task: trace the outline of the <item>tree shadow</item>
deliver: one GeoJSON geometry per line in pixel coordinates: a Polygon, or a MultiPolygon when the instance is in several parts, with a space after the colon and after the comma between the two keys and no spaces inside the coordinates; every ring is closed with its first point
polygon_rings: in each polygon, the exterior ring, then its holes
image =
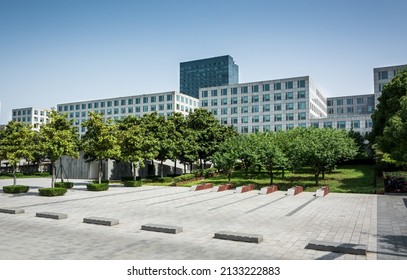
{"type": "Polygon", "coordinates": [[[377,249],[378,259],[407,259],[407,235],[382,235],[378,234],[378,247],[377,249]]]}

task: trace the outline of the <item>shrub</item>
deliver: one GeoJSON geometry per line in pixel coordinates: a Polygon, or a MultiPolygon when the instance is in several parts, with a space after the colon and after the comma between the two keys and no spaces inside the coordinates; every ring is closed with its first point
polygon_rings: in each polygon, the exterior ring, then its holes
{"type": "Polygon", "coordinates": [[[90,191],[104,191],[109,189],[109,184],[107,183],[97,184],[99,183],[94,183],[90,184],[85,185],[87,186],[87,190],[90,191]]]}
{"type": "MultiPolygon", "coordinates": [[[[134,177],[132,176],[123,176],[122,178],[121,176],[121,181],[125,182],[126,181],[134,181],[134,177]]],[[[136,181],[140,181],[141,179],[141,177],[137,176],[136,179],[136,181]]]]}
{"type": "Polygon", "coordinates": [[[4,193],[27,193],[30,187],[21,185],[17,185],[15,186],[4,186],[3,189],[4,193]]]}
{"type": "Polygon", "coordinates": [[[142,185],[142,181],[124,181],[123,183],[125,187],[141,187],[142,185]]]}
{"type": "Polygon", "coordinates": [[[64,195],[67,191],[67,188],[61,187],[56,187],[54,188],[42,188],[38,190],[40,196],[60,196],[64,195]]]}
{"type": "Polygon", "coordinates": [[[193,173],[189,173],[191,174],[187,174],[181,175],[172,179],[173,182],[176,183],[184,181],[191,180],[196,178],[196,175],[193,173]]]}
{"type": "Polygon", "coordinates": [[[208,169],[204,169],[203,172],[203,176],[206,178],[213,177],[217,171],[217,169],[215,168],[206,168],[208,169]]]}
{"type": "Polygon", "coordinates": [[[69,189],[73,187],[74,185],[74,183],[72,182],[55,182],[55,188],[65,188],[69,189]]]}

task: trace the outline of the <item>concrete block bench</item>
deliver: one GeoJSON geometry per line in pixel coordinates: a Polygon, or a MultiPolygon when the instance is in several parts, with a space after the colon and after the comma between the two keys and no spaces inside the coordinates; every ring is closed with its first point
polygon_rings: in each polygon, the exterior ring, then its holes
{"type": "Polygon", "coordinates": [[[0,208],[0,213],[15,214],[21,214],[25,212],[25,210],[21,208],[17,208],[11,207],[13,208],[0,208]]]}
{"type": "Polygon", "coordinates": [[[37,214],[36,212],[36,217],[48,218],[53,219],[64,219],[68,217],[68,215],[63,213],[47,212],[38,212],[37,214]]]}
{"type": "Polygon", "coordinates": [[[183,231],[183,228],[179,226],[166,225],[154,224],[146,224],[141,226],[141,230],[151,231],[168,233],[175,234],[179,233],[183,231]]]}
{"type": "Polygon", "coordinates": [[[316,190],[316,197],[323,197],[329,194],[330,190],[331,189],[327,186],[324,186],[316,190]]]}
{"type": "Polygon", "coordinates": [[[255,187],[255,185],[254,184],[250,184],[248,185],[247,185],[239,187],[236,188],[235,193],[242,193],[250,191],[253,191],[255,187]]]}
{"type": "Polygon", "coordinates": [[[119,224],[119,220],[117,219],[108,218],[98,217],[87,217],[89,218],[84,218],[83,221],[85,223],[95,224],[99,225],[112,226],[119,224]]]}
{"type": "Polygon", "coordinates": [[[268,186],[261,188],[260,193],[261,194],[267,194],[272,193],[276,191],[278,191],[278,186],[276,185],[270,185],[272,186],[268,186]]]}
{"type": "Polygon", "coordinates": [[[301,186],[294,186],[287,190],[287,195],[292,196],[294,196],[302,192],[303,192],[303,187],[301,186]]]}
{"type": "Polygon", "coordinates": [[[243,233],[235,232],[223,231],[221,231],[214,234],[214,238],[219,239],[247,242],[254,243],[259,243],[263,240],[263,236],[258,234],[243,233]]]}
{"type": "Polygon", "coordinates": [[[198,191],[212,188],[213,186],[213,184],[211,183],[204,183],[206,184],[195,185],[197,186],[192,186],[190,189],[190,191],[198,191]]]}
{"type": "Polygon", "coordinates": [[[232,184],[226,184],[224,185],[215,186],[212,188],[212,192],[219,192],[227,190],[230,190],[232,188],[232,184]]]}
{"type": "Polygon", "coordinates": [[[362,255],[366,255],[367,253],[367,246],[363,244],[353,244],[349,243],[333,242],[313,240],[312,240],[307,244],[306,249],[311,249],[325,251],[326,251],[349,254],[362,255]]]}

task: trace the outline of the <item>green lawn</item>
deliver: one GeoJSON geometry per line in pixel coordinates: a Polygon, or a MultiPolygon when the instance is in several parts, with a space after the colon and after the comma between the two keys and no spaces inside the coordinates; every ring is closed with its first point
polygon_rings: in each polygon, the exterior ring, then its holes
{"type": "MultiPolygon", "coordinates": [[[[326,174],[324,180],[320,179],[319,184],[322,186],[329,186],[331,191],[331,192],[350,193],[376,193],[374,182],[374,166],[363,166],[342,166],[331,172],[326,174]]],[[[304,186],[306,191],[314,192],[318,187],[315,186],[314,176],[311,172],[311,170],[302,170],[294,173],[289,171],[285,171],[285,177],[283,180],[281,172],[276,172],[273,183],[278,185],[280,190],[286,190],[294,185],[304,186]]],[[[237,171],[232,174],[231,182],[238,186],[253,183],[260,187],[269,185],[270,180],[267,173],[245,175],[243,171],[237,171]]],[[[224,174],[220,176],[206,179],[205,182],[209,182],[218,185],[227,183],[227,178],[224,174]]],[[[188,187],[199,183],[202,181],[197,181],[181,185],[188,187]]],[[[382,186],[380,190],[384,190],[382,186]]]]}
{"type": "MultiPolygon", "coordinates": [[[[51,177],[51,176],[48,172],[44,172],[42,173],[38,172],[36,173],[30,174],[16,173],[16,177],[19,178],[38,178],[51,177]]],[[[7,174],[2,173],[1,175],[0,173],[0,179],[9,179],[13,178],[13,174],[11,173],[5,173],[7,174]]]]}

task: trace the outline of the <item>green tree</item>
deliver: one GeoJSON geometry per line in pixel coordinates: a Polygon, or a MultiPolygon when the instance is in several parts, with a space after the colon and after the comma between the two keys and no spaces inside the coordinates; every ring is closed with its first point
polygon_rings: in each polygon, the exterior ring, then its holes
{"type": "Polygon", "coordinates": [[[7,159],[9,163],[13,168],[13,185],[16,185],[16,175],[17,165],[21,159],[33,160],[33,145],[34,131],[32,131],[30,127],[20,122],[10,121],[5,128],[1,133],[0,140],[0,158],[7,159]]]}
{"type": "Polygon", "coordinates": [[[78,145],[79,143],[77,133],[75,132],[75,128],[71,127],[71,123],[67,120],[67,114],[62,115],[58,114],[54,109],[50,114],[49,118],[49,122],[42,126],[39,134],[43,149],[46,156],[48,158],[51,160],[52,175],[51,187],[55,186],[56,167],[55,163],[58,159],[60,162],[61,181],[63,181],[62,163],[61,156],[71,156],[78,159],[78,145]]]}
{"type": "Polygon", "coordinates": [[[245,175],[248,176],[248,173],[251,168],[255,166],[259,163],[259,158],[258,160],[259,155],[257,149],[255,148],[256,144],[257,144],[255,140],[256,134],[240,134],[239,136],[235,138],[236,145],[236,149],[235,154],[236,152],[237,157],[241,164],[243,169],[245,170],[245,175]]]}
{"type": "Polygon", "coordinates": [[[119,121],[117,126],[118,132],[118,142],[121,150],[120,157],[121,160],[130,163],[132,167],[132,174],[135,180],[136,176],[136,167],[144,167],[144,161],[148,159],[154,158],[158,155],[156,147],[159,141],[153,137],[151,133],[149,133],[141,118],[134,116],[128,116],[119,121]]]}
{"type": "MultiPolygon", "coordinates": [[[[288,160],[279,142],[279,137],[277,137],[277,133],[272,133],[262,133],[252,134],[255,138],[253,147],[255,150],[257,155],[257,159],[262,167],[268,171],[270,178],[270,184],[273,184],[273,180],[274,176],[273,171],[276,167],[283,167],[287,164],[288,160]]],[[[280,133],[284,132],[277,132],[280,133]]]]}
{"type": "Polygon", "coordinates": [[[231,180],[231,176],[236,164],[237,160],[237,153],[238,148],[236,144],[237,142],[235,138],[228,138],[224,142],[220,144],[218,151],[211,156],[211,160],[216,168],[228,176],[228,182],[232,181],[231,180]]]}
{"type": "Polygon", "coordinates": [[[81,147],[84,153],[84,159],[87,161],[99,161],[98,172],[98,178],[100,184],[102,179],[103,174],[102,169],[102,164],[103,160],[120,158],[120,150],[116,133],[116,126],[111,119],[106,119],[105,123],[102,115],[97,113],[91,112],[88,119],[82,124],[87,130],[85,134],[82,139],[81,147]]]}
{"type": "Polygon", "coordinates": [[[333,167],[339,160],[353,159],[357,152],[356,146],[354,141],[345,130],[338,130],[330,128],[310,128],[304,129],[298,128],[287,132],[292,140],[289,146],[290,153],[289,155],[295,165],[310,166],[314,172],[316,186],[319,185],[319,177],[321,173],[324,173],[326,167],[333,167]]]}

